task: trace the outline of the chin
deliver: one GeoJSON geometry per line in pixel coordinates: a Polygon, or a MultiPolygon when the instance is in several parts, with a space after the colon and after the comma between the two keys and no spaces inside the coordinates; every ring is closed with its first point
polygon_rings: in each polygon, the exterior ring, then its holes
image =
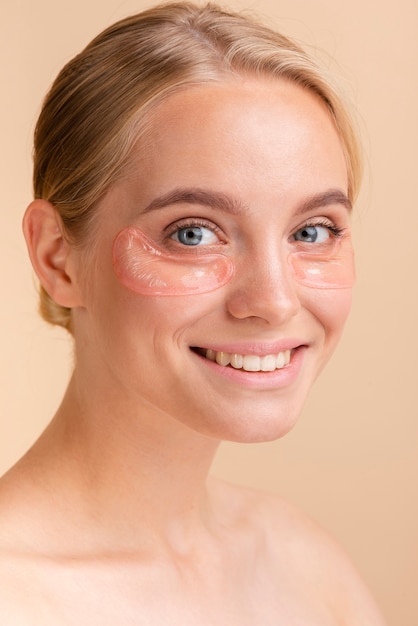
{"type": "Polygon", "coordinates": [[[277,440],[283,437],[291,431],[298,421],[302,406],[297,408],[280,406],[279,411],[276,404],[275,409],[268,410],[260,408],[255,408],[252,414],[247,410],[238,416],[235,415],[229,419],[227,423],[217,424],[213,429],[205,428],[203,434],[215,439],[237,443],[265,443],[277,440]]]}

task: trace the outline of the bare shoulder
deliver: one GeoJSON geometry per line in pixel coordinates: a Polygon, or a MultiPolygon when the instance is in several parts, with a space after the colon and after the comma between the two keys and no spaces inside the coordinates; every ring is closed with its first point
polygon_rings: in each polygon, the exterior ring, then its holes
{"type": "Polygon", "coordinates": [[[30,594],[30,579],[25,579],[28,572],[26,567],[21,566],[21,560],[15,550],[16,535],[19,531],[20,520],[19,512],[14,509],[14,494],[9,488],[7,477],[0,479],[0,623],[12,626],[22,626],[28,623],[27,618],[24,614],[24,608],[26,604],[25,591],[30,594]]]}
{"type": "Polygon", "coordinates": [[[257,535],[263,538],[270,565],[279,583],[281,572],[286,571],[287,584],[293,577],[295,585],[303,586],[307,594],[312,593],[329,605],[340,626],[385,626],[385,623],[370,593],[350,560],[339,545],[323,528],[292,504],[275,495],[264,493],[256,490],[234,486],[220,481],[217,486],[222,498],[231,503],[236,515],[246,517],[257,535]]]}
{"type": "Polygon", "coordinates": [[[26,626],[29,622],[30,615],[27,613],[28,599],[32,591],[32,582],[27,568],[21,566],[15,556],[11,556],[3,550],[0,553],[0,623],[10,626],[26,626]]]}

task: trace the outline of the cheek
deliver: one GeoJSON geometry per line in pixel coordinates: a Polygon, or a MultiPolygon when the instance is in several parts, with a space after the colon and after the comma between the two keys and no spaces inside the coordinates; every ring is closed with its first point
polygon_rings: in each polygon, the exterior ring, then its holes
{"type": "Polygon", "coordinates": [[[346,289],[314,289],[304,290],[305,294],[305,306],[315,317],[322,327],[324,332],[324,343],[333,348],[337,342],[342,332],[351,308],[352,300],[352,289],[348,288],[346,289]]]}
{"type": "Polygon", "coordinates": [[[327,290],[323,289],[310,289],[308,298],[305,302],[305,308],[309,310],[310,314],[314,316],[321,329],[322,338],[318,340],[317,346],[317,368],[315,379],[326,365],[337,346],[344,328],[345,323],[350,312],[352,300],[352,289],[331,289],[327,290]]]}
{"type": "Polygon", "coordinates": [[[165,297],[150,294],[144,295],[126,287],[123,282],[115,277],[112,292],[111,302],[101,302],[102,313],[98,312],[112,328],[112,334],[117,335],[127,348],[135,353],[138,350],[154,350],[160,353],[174,345],[182,344],[184,333],[196,322],[220,305],[222,290],[195,295],[165,297]]]}

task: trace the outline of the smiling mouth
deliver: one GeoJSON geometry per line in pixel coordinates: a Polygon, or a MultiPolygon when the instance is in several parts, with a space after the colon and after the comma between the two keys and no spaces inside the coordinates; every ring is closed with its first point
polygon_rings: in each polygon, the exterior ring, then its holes
{"type": "Polygon", "coordinates": [[[249,372],[271,372],[286,367],[290,362],[292,350],[286,350],[275,354],[271,354],[260,356],[252,354],[248,355],[216,351],[209,349],[197,348],[195,347],[191,349],[201,356],[223,367],[231,367],[238,370],[243,370],[249,372]]]}

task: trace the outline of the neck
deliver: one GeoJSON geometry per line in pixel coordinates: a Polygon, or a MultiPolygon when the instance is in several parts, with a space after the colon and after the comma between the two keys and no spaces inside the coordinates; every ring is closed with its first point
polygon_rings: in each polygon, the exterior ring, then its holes
{"type": "Polygon", "coordinates": [[[82,516],[76,523],[90,529],[95,519],[95,538],[101,537],[106,544],[118,541],[118,551],[132,551],[144,537],[170,545],[171,549],[182,551],[194,535],[210,524],[211,510],[207,487],[207,476],[218,445],[217,441],[199,434],[164,414],[157,414],[150,409],[122,407],[107,398],[106,403],[96,401],[93,394],[83,394],[74,376],[56,416],[31,453],[37,467],[48,480],[48,488],[55,501],[61,501],[65,511],[82,516]]]}

